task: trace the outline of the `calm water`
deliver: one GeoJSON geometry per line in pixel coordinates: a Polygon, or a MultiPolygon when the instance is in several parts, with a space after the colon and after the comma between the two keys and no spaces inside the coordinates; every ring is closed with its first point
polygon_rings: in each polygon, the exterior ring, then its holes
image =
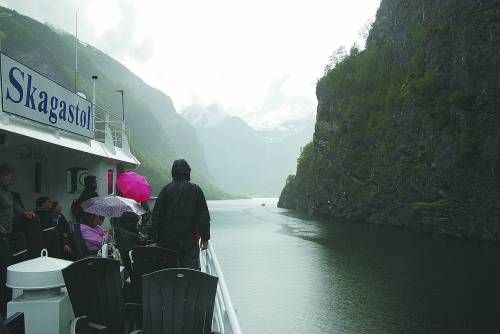
{"type": "Polygon", "coordinates": [[[255,200],[213,201],[209,203],[212,217],[212,239],[243,329],[245,333],[474,333],[500,333],[500,247],[484,243],[431,236],[395,228],[367,225],[320,222],[300,217],[287,210],[276,208],[276,200],[253,199],[255,200]]]}

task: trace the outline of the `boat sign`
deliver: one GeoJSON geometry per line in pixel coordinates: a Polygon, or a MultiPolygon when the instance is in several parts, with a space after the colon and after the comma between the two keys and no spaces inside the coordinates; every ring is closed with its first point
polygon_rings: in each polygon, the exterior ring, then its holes
{"type": "Polygon", "coordinates": [[[24,65],[7,56],[2,53],[0,62],[2,106],[2,111],[13,114],[44,124],[90,138],[94,138],[92,105],[89,101],[24,65]]]}

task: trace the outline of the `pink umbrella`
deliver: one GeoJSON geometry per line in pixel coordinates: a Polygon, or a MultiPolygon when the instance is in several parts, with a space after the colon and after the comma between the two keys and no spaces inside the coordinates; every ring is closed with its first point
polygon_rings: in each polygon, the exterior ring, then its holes
{"type": "Polygon", "coordinates": [[[150,185],[145,177],[137,173],[131,171],[120,174],[116,182],[116,184],[122,195],[124,197],[133,199],[138,202],[143,202],[149,200],[151,196],[152,190],[150,185]]]}

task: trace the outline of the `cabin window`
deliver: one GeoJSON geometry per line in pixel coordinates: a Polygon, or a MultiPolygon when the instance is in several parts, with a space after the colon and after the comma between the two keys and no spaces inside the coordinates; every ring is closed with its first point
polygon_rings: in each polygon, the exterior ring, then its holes
{"type": "Polygon", "coordinates": [[[88,169],[80,167],[74,167],[66,170],[66,189],[68,193],[81,193],[85,188],[84,180],[88,173],[88,169]]]}
{"type": "Polygon", "coordinates": [[[42,190],[42,169],[41,162],[35,162],[34,176],[35,184],[35,193],[40,193],[42,190]]]}
{"type": "Polygon", "coordinates": [[[107,190],[108,188],[108,195],[114,194],[114,173],[113,169],[108,169],[107,175],[108,185],[107,190]]]}

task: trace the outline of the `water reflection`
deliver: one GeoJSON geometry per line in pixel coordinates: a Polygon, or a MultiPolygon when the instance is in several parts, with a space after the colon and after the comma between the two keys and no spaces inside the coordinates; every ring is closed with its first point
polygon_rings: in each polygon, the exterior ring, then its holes
{"type": "Polygon", "coordinates": [[[425,235],[395,228],[358,224],[347,224],[315,221],[277,208],[270,202],[264,207],[260,206],[262,199],[210,204],[213,219],[213,239],[244,330],[250,333],[480,333],[495,332],[495,321],[500,309],[500,265],[498,248],[489,244],[425,235]]]}

